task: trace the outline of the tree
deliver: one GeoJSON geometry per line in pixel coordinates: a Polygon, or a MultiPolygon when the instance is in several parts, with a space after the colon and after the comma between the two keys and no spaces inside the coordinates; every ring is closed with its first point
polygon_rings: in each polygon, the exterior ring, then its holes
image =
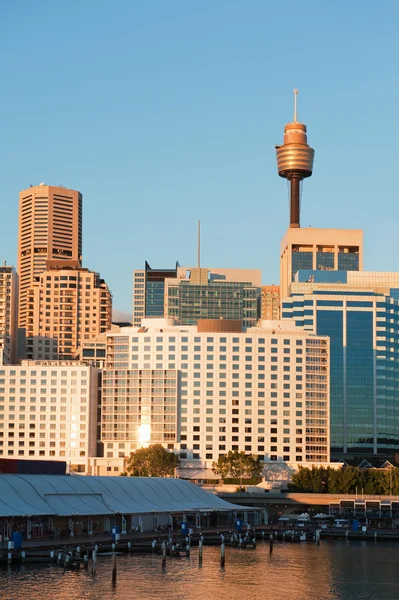
{"type": "Polygon", "coordinates": [[[178,457],[173,453],[168,451],[160,444],[154,444],[147,447],[140,448],[134,452],[131,452],[129,457],[126,462],[126,471],[130,476],[153,477],[172,477],[179,463],[178,457]]]}
{"type": "Polygon", "coordinates": [[[394,467],[387,469],[368,469],[364,470],[350,466],[337,470],[331,468],[317,467],[312,466],[312,469],[300,467],[298,471],[292,475],[292,481],[288,486],[291,491],[314,493],[349,494],[359,493],[380,495],[395,494],[399,493],[399,469],[394,467]]]}
{"type": "Polygon", "coordinates": [[[222,479],[231,478],[235,478],[239,479],[246,478],[259,477],[262,471],[263,465],[259,458],[251,454],[247,454],[244,452],[234,451],[230,451],[225,455],[221,455],[218,460],[212,464],[212,469],[214,473],[220,475],[222,479]]]}

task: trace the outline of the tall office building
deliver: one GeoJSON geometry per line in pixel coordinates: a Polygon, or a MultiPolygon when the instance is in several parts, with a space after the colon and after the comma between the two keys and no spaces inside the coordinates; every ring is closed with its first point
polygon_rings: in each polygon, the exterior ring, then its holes
{"type": "Polygon", "coordinates": [[[280,286],[270,285],[272,286],[261,286],[261,320],[280,320],[280,286]]]}
{"type": "Polygon", "coordinates": [[[26,333],[26,358],[37,360],[73,359],[79,346],[86,340],[93,338],[111,328],[112,316],[112,296],[106,283],[100,278],[99,274],[82,268],[75,268],[74,263],[70,264],[63,262],[39,274],[37,285],[28,289],[27,298],[26,333]]]}
{"type": "Polygon", "coordinates": [[[299,270],[290,288],[290,297],[283,298],[283,318],[294,319],[299,327],[312,332],[330,337],[331,371],[330,383],[331,421],[331,454],[334,459],[384,458],[391,459],[399,446],[399,273],[299,270]]]}
{"type": "Polygon", "coordinates": [[[58,186],[50,186],[43,184],[33,186],[21,192],[19,202],[18,259],[17,269],[19,277],[19,326],[24,328],[26,324],[26,298],[28,289],[38,284],[40,275],[46,268],[47,261],[52,260],[60,261],[65,260],[71,261],[80,266],[82,258],[82,197],[79,192],[58,186]]]}
{"type": "Polygon", "coordinates": [[[17,334],[18,286],[18,277],[15,271],[14,267],[4,264],[0,269],[0,364],[13,364],[16,362],[17,345],[17,334]]]}
{"type": "Polygon", "coordinates": [[[177,277],[177,269],[179,263],[172,269],[152,269],[146,260],[144,270],[135,270],[133,276],[133,325],[139,327],[143,318],[148,317],[164,317],[164,303],[165,279],[172,279],[177,277]]]}
{"type": "Polygon", "coordinates": [[[217,319],[240,320],[244,329],[255,326],[260,315],[260,302],[261,270],[255,270],[208,268],[193,268],[177,267],[177,279],[165,279],[165,317],[177,319],[181,325],[195,325],[201,319],[217,319]]]}
{"type": "Polygon", "coordinates": [[[331,229],[310,228],[288,228],[282,240],[280,247],[280,276],[281,298],[285,298],[289,293],[290,284],[294,281],[296,273],[301,269],[329,271],[333,270],[348,271],[361,271],[363,267],[363,232],[359,230],[331,229]]]}
{"type": "Polygon", "coordinates": [[[213,461],[230,450],[251,452],[268,461],[308,462],[312,463],[329,462],[329,339],[299,329],[289,322],[265,322],[242,333],[240,321],[216,320],[199,321],[197,326],[174,325],[173,320],[145,319],[140,328],[125,328],[119,332],[107,332],[106,368],[103,375],[102,432],[105,459],[123,461],[124,456],[146,444],[159,443],[178,452],[181,460],[196,461],[199,467],[210,467],[213,461]]]}

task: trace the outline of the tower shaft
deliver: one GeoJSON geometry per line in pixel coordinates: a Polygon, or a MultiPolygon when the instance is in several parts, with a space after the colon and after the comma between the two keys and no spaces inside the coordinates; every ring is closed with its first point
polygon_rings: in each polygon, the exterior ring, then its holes
{"type": "Polygon", "coordinates": [[[290,228],[300,227],[300,184],[302,177],[300,173],[293,173],[290,178],[290,228]]]}

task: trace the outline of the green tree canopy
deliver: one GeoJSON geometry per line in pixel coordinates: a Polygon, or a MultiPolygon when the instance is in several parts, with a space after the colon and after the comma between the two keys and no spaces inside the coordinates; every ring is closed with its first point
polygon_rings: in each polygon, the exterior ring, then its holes
{"type": "Polygon", "coordinates": [[[178,457],[173,453],[168,451],[160,444],[154,444],[147,447],[140,448],[134,452],[131,452],[129,457],[126,462],[126,472],[131,476],[154,477],[173,477],[176,469],[179,463],[178,457]]]}
{"type": "Polygon", "coordinates": [[[394,467],[387,469],[360,469],[357,467],[348,466],[338,470],[330,468],[318,467],[313,466],[311,469],[301,467],[292,477],[292,481],[288,486],[291,491],[296,491],[312,493],[351,494],[358,493],[384,495],[395,494],[399,494],[399,469],[394,467]]]}
{"type": "Polygon", "coordinates": [[[212,464],[212,469],[214,473],[220,475],[222,479],[231,478],[247,478],[258,477],[261,473],[263,465],[259,458],[251,454],[247,454],[242,451],[230,451],[225,455],[221,455],[218,460],[212,464]]]}

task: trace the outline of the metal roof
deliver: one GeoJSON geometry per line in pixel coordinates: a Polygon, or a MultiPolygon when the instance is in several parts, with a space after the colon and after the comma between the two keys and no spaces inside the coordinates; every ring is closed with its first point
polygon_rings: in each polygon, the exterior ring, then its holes
{"type": "Polygon", "coordinates": [[[250,510],[251,508],[234,505],[212,494],[189,482],[179,479],[163,478],[88,476],[40,475],[0,474],[0,517],[23,516],[54,516],[130,514],[163,513],[250,510]]]}

